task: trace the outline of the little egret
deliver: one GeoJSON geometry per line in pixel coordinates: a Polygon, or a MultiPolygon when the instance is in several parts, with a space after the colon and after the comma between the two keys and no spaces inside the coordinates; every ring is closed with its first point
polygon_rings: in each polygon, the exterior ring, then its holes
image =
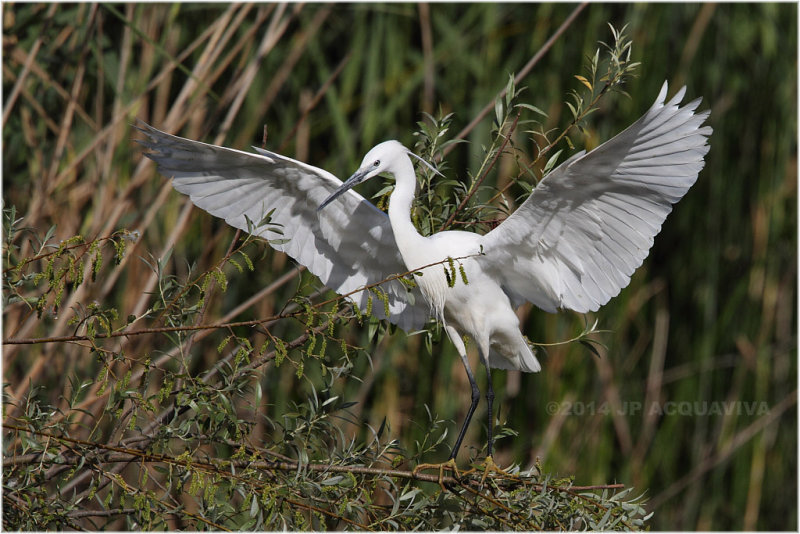
{"type": "Polygon", "coordinates": [[[432,317],[440,321],[461,358],[471,385],[471,404],[445,467],[457,473],[455,458],[481,395],[468,361],[462,334],[473,339],[487,372],[488,434],[485,473],[499,470],[492,460],[492,368],[539,372],[541,365],[520,331],[515,309],[527,300],[547,312],[566,309],[584,313],[596,310],[621,291],[645,259],[668,213],[692,186],[704,164],[711,128],[703,125],[710,112],[695,113],[700,98],[680,107],[685,87],[666,103],[666,81],[652,107],[628,129],[586,154],[583,150],[562,163],[539,183],[524,203],[507,219],[485,235],[461,231],[443,231],[426,237],[419,234],[409,217],[417,183],[410,151],[397,141],[385,141],[368,152],[359,168],[345,183],[323,170],[256,147],[254,154],[171,136],[145,124],[140,128],[149,139],[142,142],[160,172],[171,179],[176,190],[189,196],[195,205],[235,227],[269,239],[269,229],[253,226],[269,214],[271,222],[281,225],[284,240],[271,244],[314,272],[327,287],[348,297],[365,310],[370,291],[353,292],[403,272],[417,272],[415,288],[395,279],[381,284],[388,306],[374,306],[373,313],[407,330],[417,330],[432,317]],[[396,183],[389,200],[388,217],[351,188],[382,173],[392,175],[396,183]],[[452,280],[453,261],[463,273],[452,280]]]}

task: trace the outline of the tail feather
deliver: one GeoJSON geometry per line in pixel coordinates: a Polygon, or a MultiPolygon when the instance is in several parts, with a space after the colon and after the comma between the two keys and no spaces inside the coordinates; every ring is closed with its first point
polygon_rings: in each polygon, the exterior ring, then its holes
{"type": "Polygon", "coordinates": [[[523,343],[519,344],[517,352],[514,354],[504,355],[492,348],[489,355],[489,364],[491,368],[510,370],[519,370],[525,372],[537,372],[541,371],[541,365],[537,358],[533,349],[523,339],[523,343]]]}

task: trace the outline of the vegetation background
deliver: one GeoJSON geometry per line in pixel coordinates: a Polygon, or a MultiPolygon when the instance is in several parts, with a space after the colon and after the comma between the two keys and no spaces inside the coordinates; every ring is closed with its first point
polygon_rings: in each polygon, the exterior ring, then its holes
{"type": "MultiPolygon", "coordinates": [[[[181,322],[158,309],[159,295],[190,275],[215,269],[232,245],[234,229],[189,205],[142,156],[132,124],[138,119],[186,137],[243,149],[266,141],[266,147],[348,177],[370,146],[393,137],[411,147],[422,113],[454,113],[448,137],[463,129],[501,91],[577,8],[567,4],[242,4],[20,4],[3,5],[4,355],[4,495],[20,490],[7,484],[21,452],[51,448],[44,438],[9,430],[23,421],[114,445],[157,419],[129,391],[157,394],[165,386],[161,378],[147,382],[141,372],[176,345],[186,351],[170,360],[186,384],[211,368],[236,346],[219,347],[233,333],[260,345],[266,336],[247,327],[215,331],[190,343],[176,335],[135,336],[96,343],[8,344],[8,340],[71,335],[91,328],[152,328],[181,322]],[[66,285],[60,297],[56,286],[17,278],[16,263],[78,234],[88,242],[120,230],[135,232],[118,264],[113,262],[113,246],[86,252],[86,259],[106,254],[97,276],[66,285]],[[10,232],[11,206],[25,231],[10,232]],[[46,294],[41,317],[31,308],[46,294]],[[108,414],[127,418],[116,428],[108,414]]],[[[620,482],[646,494],[655,530],[797,530],[797,135],[797,6],[793,4],[635,4],[592,4],[583,8],[518,86],[526,88],[519,100],[547,112],[545,127],[563,129],[571,120],[565,101],[599,42],[612,40],[607,23],[627,28],[640,69],[621,94],[609,94],[571,139],[576,148],[596,146],[634,121],[651,105],[665,79],[672,95],[682,84],[711,111],[711,151],[697,183],[668,218],[647,261],[620,296],[588,318],[572,313],[553,315],[524,307],[521,327],[532,341],[551,343],[571,338],[596,318],[605,347],[597,358],[578,343],[549,347],[540,374],[494,373],[501,423],[507,430],[494,457],[500,465],[534,466],[588,485],[620,482]]],[[[450,431],[423,459],[443,461],[468,404],[469,390],[458,356],[448,342],[352,321],[336,325],[335,337],[365,349],[346,356],[305,344],[288,351],[286,363],[257,365],[242,405],[251,407],[250,441],[268,440],[271,430],[259,417],[282,419],[320,391],[352,404],[343,434],[365,441],[380,427],[404,450],[417,450],[433,429],[450,431]],[[336,378],[329,373],[339,365],[348,369],[336,378]]],[[[260,244],[249,244],[255,271],[229,264],[197,308],[187,311],[189,324],[267,318],[284,308],[298,291],[312,294],[315,281],[285,257],[260,244]]],[[[446,157],[446,175],[463,181],[480,166],[481,147],[491,142],[492,113],[446,157]]],[[[505,184],[536,152],[528,134],[520,127],[513,132],[513,156],[503,157],[488,180],[505,184]]],[[[468,434],[460,463],[481,454],[485,434],[483,402],[468,434]]],[[[269,327],[273,336],[291,341],[304,333],[305,325],[287,319],[269,327]]],[[[4,499],[4,515],[28,505],[4,499]]]]}

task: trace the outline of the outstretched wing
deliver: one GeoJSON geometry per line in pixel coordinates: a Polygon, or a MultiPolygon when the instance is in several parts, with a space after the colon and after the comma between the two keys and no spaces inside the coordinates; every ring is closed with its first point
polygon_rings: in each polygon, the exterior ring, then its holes
{"type": "MultiPolygon", "coordinates": [[[[407,270],[399,253],[388,217],[353,190],[349,191],[337,202],[317,213],[317,207],[343,182],[328,172],[261,149],[255,154],[189,140],[164,133],[143,123],[139,128],[148,138],[139,142],[150,150],[145,155],[157,163],[159,172],[171,179],[176,190],[189,196],[195,205],[213,215],[222,218],[233,227],[249,232],[270,213],[270,224],[254,229],[254,234],[269,240],[286,240],[269,243],[276,249],[286,253],[318,277],[328,287],[340,294],[346,294],[407,270]],[[282,235],[268,229],[280,224],[282,235]]],[[[429,309],[418,289],[409,289],[395,279],[380,286],[388,297],[389,313],[387,318],[383,304],[374,297],[373,313],[380,318],[386,318],[406,330],[418,329],[428,320],[429,309]]],[[[370,292],[361,291],[349,297],[364,310],[370,292]]]]}
{"type": "Polygon", "coordinates": [[[654,104],[645,115],[617,136],[588,153],[581,152],[563,163],[540,182],[520,208],[494,230],[483,236],[484,260],[516,301],[527,300],[547,311],[564,308],[582,312],[594,311],[617,295],[646,257],[665,218],[696,180],[709,148],[707,140],[713,129],[702,125],[710,112],[694,113],[701,99],[679,107],[685,92],[684,87],[665,105],[667,86],[665,82],[654,104]]]}

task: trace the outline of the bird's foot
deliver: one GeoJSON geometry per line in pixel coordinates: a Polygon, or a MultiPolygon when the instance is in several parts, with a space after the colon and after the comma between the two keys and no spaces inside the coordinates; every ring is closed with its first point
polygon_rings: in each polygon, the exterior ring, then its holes
{"type": "Polygon", "coordinates": [[[519,476],[511,473],[499,467],[494,461],[492,456],[488,455],[483,463],[483,474],[481,478],[481,485],[482,487],[489,473],[494,473],[500,477],[515,480],[520,480],[519,476]]]}
{"type": "Polygon", "coordinates": [[[432,463],[425,463],[417,465],[412,471],[412,475],[416,476],[420,470],[435,469],[439,471],[438,482],[443,491],[447,491],[443,482],[444,478],[444,471],[448,470],[453,472],[453,477],[457,480],[461,480],[461,474],[460,474],[454,458],[450,458],[449,460],[443,463],[434,464],[432,463]]]}

